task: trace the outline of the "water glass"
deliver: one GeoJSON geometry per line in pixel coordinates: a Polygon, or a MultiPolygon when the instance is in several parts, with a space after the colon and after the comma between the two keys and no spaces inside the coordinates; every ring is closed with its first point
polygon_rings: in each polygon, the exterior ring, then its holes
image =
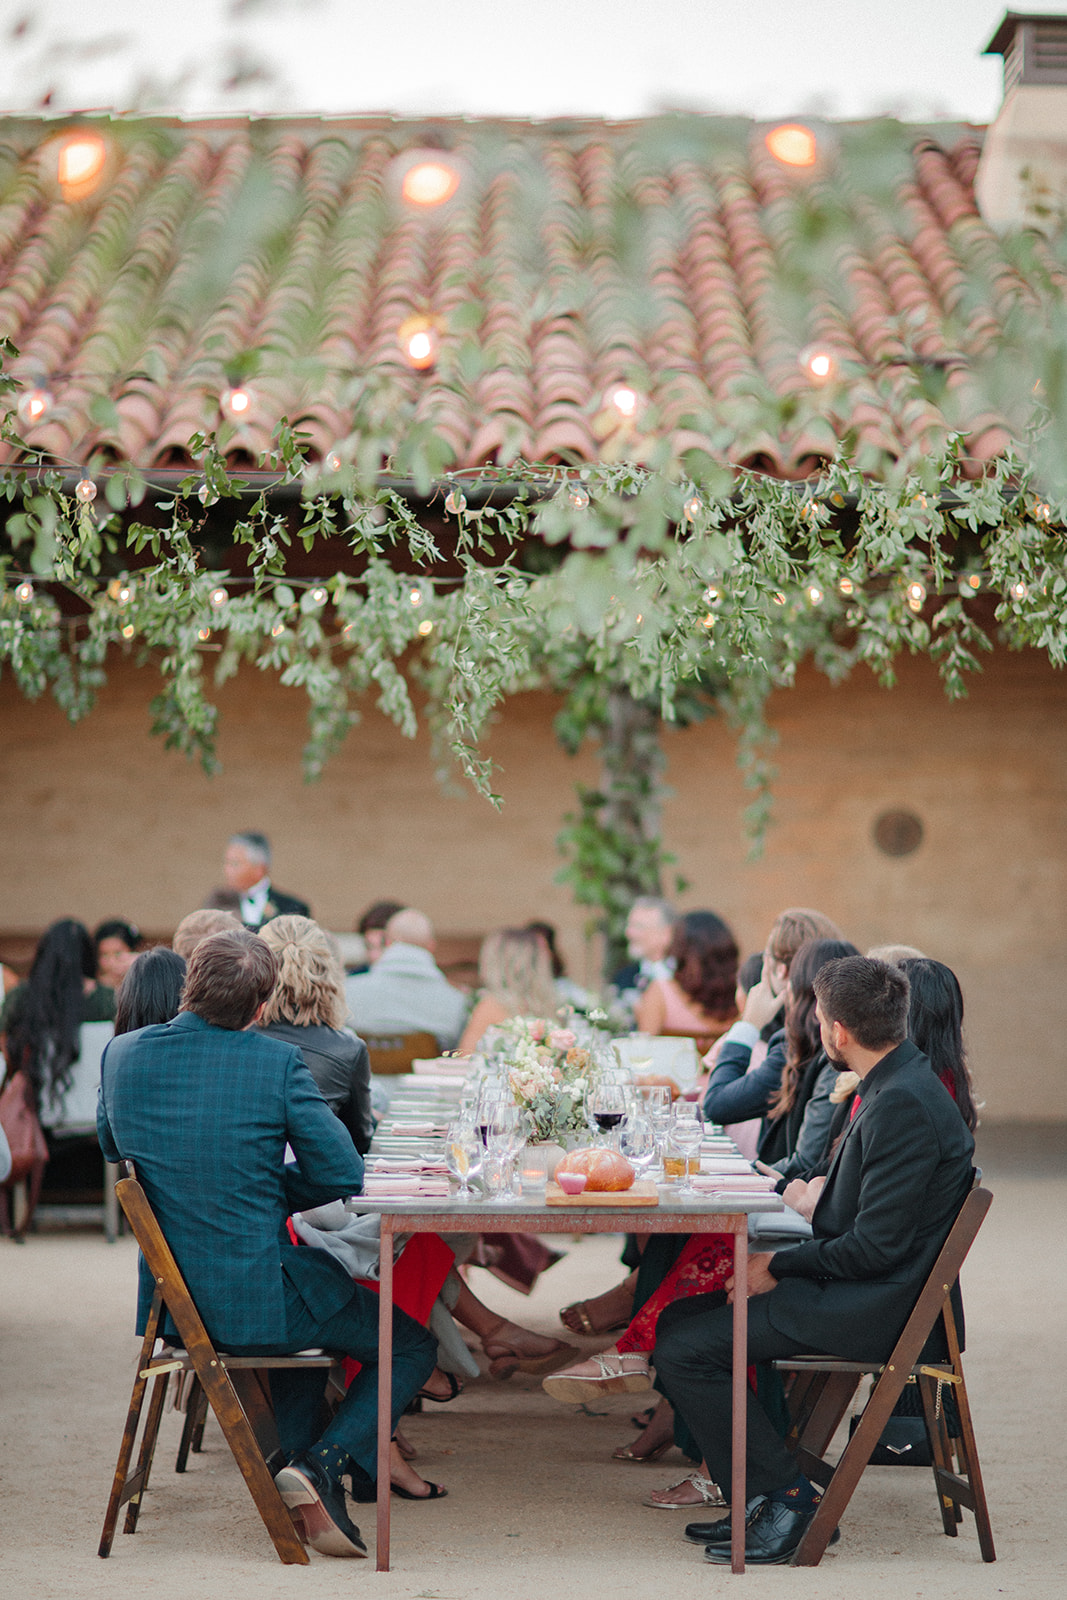
{"type": "Polygon", "coordinates": [[[699,1107],[693,1102],[679,1102],[671,1126],[670,1140],[673,1146],[680,1151],[684,1159],[682,1178],[678,1191],[679,1198],[695,1198],[697,1193],[691,1182],[692,1156],[698,1155],[703,1137],[703,1127],[699,1115],[699,1107]]]}
{"type": "Polygon", "coordinates": [[[447,1132],[445,1149],[446,1161],[450,1174],[458,1180],[460,1188],[456,1197],[459,1202],[466,1203],[473,1199],[468,1181],[481,1170],[483,1158],[483,1145],[475,1127],[472,1122],[460,1121],[450,1125],[447,1132]]]}

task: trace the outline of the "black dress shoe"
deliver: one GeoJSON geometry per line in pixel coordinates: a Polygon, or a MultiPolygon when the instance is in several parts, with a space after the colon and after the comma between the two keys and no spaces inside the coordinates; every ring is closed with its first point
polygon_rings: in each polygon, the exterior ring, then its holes
{"type": "Polygon", "coordinates": [[[309,1544],[321,1553],[335,1556],[364,1557],[367,1551],[358,1529],[347,1514],[343,1489],[306,1452],[296,1455],[275,1477],[275,1484],[298,1529],[309,1544]]]}
{"type": "MultiPolygon", "coordinates": [[[[786,1564],[791,1560],[816,1510],[797,1511],[780,1501],[765,1499],[747,1526],[744,1557],[746,1565],[786,1564]]],[[[729,1564],[731,1557],[729,1540],[723,1543],[709,1543],[705,1549],[705,1560],[714,1564],[729,1564]]]]}
{"type": "MultiPolygon", "coordinates": [[[[724,1517],[713,1522],[696,1522],[688,1524],[685,1529],[684,1536],[690,1542],[703,1545],[729,1544],[732,1536],[732,1519],[729,1511],[724,1517]]],[[[756,1512],[763,1503],[765,1496],[755,1496],[746,1503],[745,1510],[746,1529],[751,1522],[756,1512]]]]}

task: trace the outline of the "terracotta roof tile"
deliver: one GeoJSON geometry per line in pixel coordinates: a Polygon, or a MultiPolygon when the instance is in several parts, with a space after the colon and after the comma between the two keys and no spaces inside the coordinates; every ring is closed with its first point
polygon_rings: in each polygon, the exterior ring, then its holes
{"type": "Polygon", "coordinates": [[[679,116],[638,123],[401,122],[375,119],[203,124],[99,123],[115,149],[105,184],[93,199],[68,207],[48,186],[43,149],[58,131],[48,119],[10,119],[0,127],[0,332],[19,346],[18,374],[48,381],[57,405],[31,439],[68,457],[105,445],[146,465],[181,451],[191,432],[217,422],[219,395],[236,373],[250,374],[256,405],[230,447],[254,455],[283,414],[299,422],[322,453],[351,432],[359,380],[370,373],[392,386],[398,448],[410,414],[433,423],[456,466],[521,454],[537,459],[588,459],[652,448],[642,429],[669,429],[679,443],[702,442],[713,429],[722,455],[793,477],[817,469],[846,425],[866,444],[894,454],[929,448],[952,428],[968,429],[977,461],[1007,447],[1010,425],[990,412],[974,370],[1012,312],[1037,306],[1037,296],[976,210],[973,187],[981,139],[970,129],[946,143],[894,124],[838,126],[828,160],[809,178],[777,163],[749,123],[679,116]],[[461,186],[446,206],[415,212],[398,200],[395,159],[427,147],[456,162],[461,186]],[[423,312],[440,320],[437,369],[411,371],[397,343],[401,322],[423,312]],[[820,391],[802,370],[799,354],[815,343],[839,362],[839,383],[820,391]],[[869,188],[864,158],[874,136],[898,164],[895,187],[869,188]],[[619,383],[638,390],[642,412],[628,425],[607,398],[619,383]],[[922,377],[931,365],[947,375],[940,408],[922,377]],[[783,422],[766,422],[776,400],[783,422]]]}

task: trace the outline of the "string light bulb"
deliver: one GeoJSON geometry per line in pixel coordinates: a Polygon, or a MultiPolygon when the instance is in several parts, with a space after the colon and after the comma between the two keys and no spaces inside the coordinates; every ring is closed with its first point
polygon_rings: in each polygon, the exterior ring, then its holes
{"type": "Polygon", "coordinates": [[[838,583],[839,592],[846,597],[851,597],[855,591],[855,586],[852,580],[847,576],[841,578],[838,583]]]}
{"type": "Polygon", "coordinates": [[[446,203],[456,192],[460,183],[460,174],[456,168],[442,159],[428,159],[419,161],[409,167],[401,181],[401,195],[409,204],[422,208],[431,208],[446,203]]]}
{"type": "Polygon", "coordinates": [[[16,599],[20,604],[27,605],[33,601],[34,595],[34,588],[32,583],[28,581],[23,581],[16,587],[15,592],[16,599]]]}
{"type": "Polygon", "coordinates": [[[637,411],[639,400],[637,392],[629,386],[622,385],[612,390],[609,397],[611,405],[625,418],[629,419],[634,417],[637,411]]]}
{"type": "Polygon", "coordinates": [[[784,165],[796,168],[809,168],[815,165],[818,155],[818,141],[813,131],[801,123],[783,123],[769,130],[765,137],[766,148],[775,159],[784,165]]]}
{"type": "Polygon", "coordinates": [[[722,596],[721,591],[714,585],[709,585],[704,592],[704,600],[707,605],[712,606],[716,606],[721,602],[722,596]]]}
{"type": "Polygon", "coordinates": [[[356,631],[354,622],[347,622],[342,629],[342,636],[346,641],[350,642],[354,639],[356,631]]]}
{"type": "Polygon", "coordinates": [[[576,510],[586,510],[591,502],[588,492],[581,483],[576,483],[569,489],[569,498],[571,506],[576,510]]]}
{"type": "Polygon", "coordinates": [[[807,586],[806,592],[809,604],[814,608],[820,606],[824,598],[824,593],[819,585],[812,583],[807,586]]]}
{"type": "Polygon", "coordinates": [[[695,521],[700,515],[702,508],[702,502],[698,496],[694,495],[685,501],[683,509],[685,517],[690,521],[695,521]]]}
{"type": "Polygon", "coordinates": [[[419,634],[424,637],[428,636],[433,631],[434,625],[432,620],[428,618],[420,622],[417,630],[419,634]]]}
{"type": "Polygon", "coordinates": [[[836,376],[838,369],[838,364],[833,354],[824,347],[811,345],[801,351],[798,359],[801,369],[812,383],[819,386],[828,382],[836,376]]]}
{"type": "Polygon", "coordinates": [[[917,613],[921,610],[927,596],[926,586],[921,582],[916,580],[909,583],[906,590],[907,603],[912,611],[917,613]]]}
{"type": "Polygon", "coordinates": [[[335,451],[331,451],[325,457],[324,464],[327,470],[331,473],[336,473],[340,471],[342,467],[342,457],[335,451]]]}
{"type": "Polygon", "coordinates": [[[198,639],[202,642],[207,641],[211,635],[211,629],[208,627],[204,627],[198,630],[198,639]]]}
{"type": "Polygon", "coordinates": [[[133,595],[133,591],[131,586],[127,584],[120,584],[117,593],[117,598],[120,604],[124,605],[129,603],[133,595]]]}
{"type": "Polygon", "coordinates": [[[28,427],[46,420],[54,406],[54,398],[47,388],[39,386],[25,392],[20,396],[17,406],[17,414],[21,423],[28,427]]]}
{"type": "Polygon", "coordinates": [[[1028,598],[1030,591],[1028,585],[1024,582],[1020,580],[1010,586],[1010,593],[1013,600],[1020,602],[1028,598]]]}
{"type": "Polygon", "coordinates": [[[125,639],[133,639],[136,630],[132,624],[128,624],[121,629],[122,635],[125,639]]]}
{"type": "Polygon", "coordinates": [[[462,492],[452,487],[445,500],[445,510],[451,515],[459,516],[466,510],[467,502],[462,492]]]}
{"type": "Polygon", "coordinates": [[[437,319],[426,315],[416,315],[403,320],[397,332],[398,342],[408,364],[417,370],[427,370],[435,364],[439,349],[439,325],[437,319]]]}
{"type": "Polygon", "coordinates": [[[76,486],[75,492],[77,500],[84,505],[91,504],[97,496],[97,486],[91,478],[86,477],[80,480],[76,486]]]}
{"type": "Polygon", "coordinates": [[[409,600],[412,607],[417,608],[423,604],[423,596],[421,590],[417,588],[412,588],[409,592],[409,600]]]}
{"type": "Polygon", "coordinates": [[[773,603],[783,608],[787,603],[786,596],[782,591],[776,591],[772,597],[773,603]]]}
{"type": "Polygon", "coordinates": [[[271,630],[271,638],[280,638],[285,632],[285,624],[280,622],[274,625],[271,630]]]}
{"type": "Polygon", "coordinates": [[[310,598],[313,603],[319,606],[325,604],[328,598],[328,592],[323,586],[315,586],[310,592],[310,598]]]}
{"type": "Polygon", "coordinates": [[[226,589],[220,586],[213,589],[210,595],[210,603],[217,610],[227,603],[229,597],[226,589]]]}
{"type": "Polygon", "coordinates": [[[702,619],[701,626],[707,629],[711,629],[714,625],[716,620],[714,614],[709,611],[702,619]]]}
{"type": "Polygon", "coordinates": [[[206,507],[216,503],[218,496],[213,493],[206,481],[202,481],[199,485],[196,492],[201,504],[206,507]]]}
{"type": "Polygon", "coordinates": [[[227,388],[220,397],[219,404],[224,415],[232,422],[240,422],[248,420],[251,415],[253,406],[253,397],[250,390],[241,384],[227,388]]]}
{"type": "Polygon", "coordinates": [[[1051,507],[1046,502],[1039,502],[1035,504],[1033,515],[1036,521],[1048,523],[1051,517],[1051,507]]]}
{"type": "Polygon", "coordinates": [[[68,135],[61,140],[56,148],[55,173],[61,196],[67,203],[75,203],[89,197],[98,187],[104,175],[108,161],[108,147],[101,135],[92,130],[82,129],[68,135]]]}

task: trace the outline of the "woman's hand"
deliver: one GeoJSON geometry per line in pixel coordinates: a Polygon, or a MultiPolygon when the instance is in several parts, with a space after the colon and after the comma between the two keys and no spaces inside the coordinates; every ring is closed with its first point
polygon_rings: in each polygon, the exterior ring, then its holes
{"type": "Polygon", "coordinates": [[[786,1187],[782,1194],[782,1198],[786,1205],[810,1222],[826,1180],[824,1176],[818,1176],[807,1182],[799,1179],[792,1180],[786,1187]]]}

